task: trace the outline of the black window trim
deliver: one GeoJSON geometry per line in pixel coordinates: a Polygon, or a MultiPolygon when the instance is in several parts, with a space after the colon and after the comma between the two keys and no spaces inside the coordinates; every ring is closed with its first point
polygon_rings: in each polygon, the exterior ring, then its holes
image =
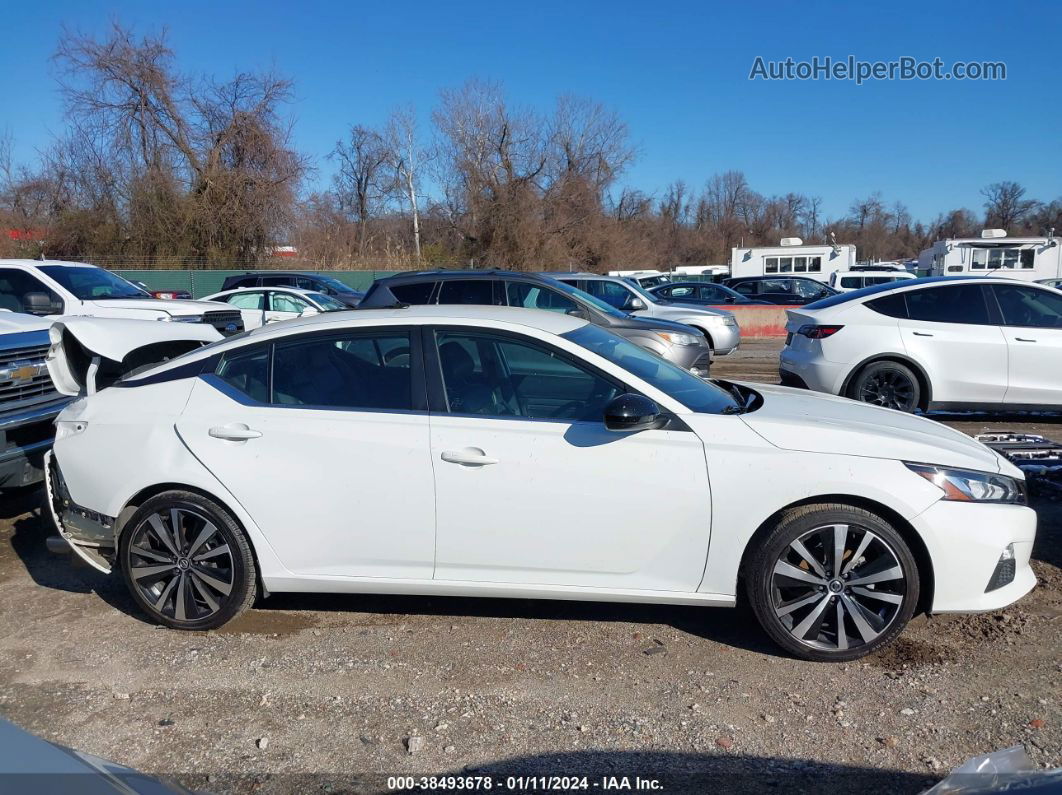
{"type": "Polygon", "coordinates": [[[428,398],[424,375],[424,363],[422,337],[417,331],[417,325],[382,325],[367,327],[358,326],[339,329],[325,329],[297,334],[285,335],[279,338],[236,346],[203,360],[199,377],[235,401],[245,406],[271,409],[287,409],[355,413],[410,415],[424,415],[428,413],[428,398]],[[392,409],[281,404],[273,402],[275,349],[278,344],[296,343],[319,339],[373,336],[390,332],[405,332],[410,340],[411,409],[392,409]],[[249,351],[256,348],[268,348],[268,368],[267,387],[271,402],[264,403],[253,399],[216,375],[216,371],[226,355],[249,351]]]}
{"type": "Polygon", "coordinates": [[[496,420],[598,425],[604,421],[538,418],[453,412],[449,410],[442,373],[436,336],[438,332],[507,338],[518,343],[539,347],[567,362],[609,382],[624,393],[641,394],[638,390],[592,364],[554,345],[534,337],[501,329],[481,326],[445,325],[434,324],[422,326],[422,349],[425,353],[429,412],[434,415],[496,420]]]}

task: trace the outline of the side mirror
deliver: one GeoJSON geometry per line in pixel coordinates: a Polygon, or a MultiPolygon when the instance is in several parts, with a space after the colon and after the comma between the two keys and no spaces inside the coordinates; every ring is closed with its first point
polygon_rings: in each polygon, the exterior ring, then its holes
{"type": "Polygon", "coordinates": [[[646,310],[646,304],[641,298],[633,298],[628,301],[625,308],[630,311],[646,310]]]}
{"type": "Polygon", "coordinates": [[[604,414],[604,422],[607,430],[617,432],[635,432],[660,428],[666,420],[660,416],[660,409],[654,401],[642,395],[628,393],[616,397],[606,406],[604,414]]]}
{"type": "Polygon", "coordinates": [[[61,301],[55,301],[49,294],[42,292],[31,292],[25,294],[23,298],[24,309],[27,314],[39,315],[62,314],[64,309],[63,305],[61,301]]]}

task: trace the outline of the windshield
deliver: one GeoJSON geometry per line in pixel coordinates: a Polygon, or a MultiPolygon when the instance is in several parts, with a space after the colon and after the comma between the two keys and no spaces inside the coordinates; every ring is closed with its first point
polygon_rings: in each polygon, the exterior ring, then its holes
{"type": "Polygon", "coordinates": [[[324,311],[339,311],[349,309],[347,305],[333,298],[322,293],[309,293],[305,296],[315,303],[324,311]]]}
{"type": "Polygon", "coordinates": [[[635,292],[648,303],[659,303],[661,298],[650,293],[639,284],[633,280],[629,281],[625,280],[624,285],[635,292]]]}
{"type": "Polygon", "coordinates": [[[561,336],[618,365],[696,412],[717,414],[728,413],[737,413],[743,409],[733,395],[721,387],[706,381],[640,347],[597,326],[588,324],[561,336]]]}
{"type": "Polygon", "coordinates": [[[824,309],[880,293],[887,292],[902,287],[907,287],[917,283],[922,283],[921,280],[907,279],[900,279],[901,284],[897,284],[893,281],[861,288],[847,292],[834,294],[806,305],[806,309],[824,309]]]}
{"type": "Polygon", "coordinates": [[[626,319],[628,315],[618,310],[611,305],[592,295],[584,291],[574,287],[562,281],[552,280],[555,285],[564,292],[575,297],[581,301],[590,304],[603,313],[609,316],[626,319]]]}
{"type": "Polygon", "coordinates": [[[353,288],[332,277],[322,276],[317,276],[316,279],[329,288],[338,293],[348,293],[353,292],[353,288]]]}
{"type": "Polygon", "coordinates": [[[38,270],[54,280],[80,300],[93,300],[139,298],[151,298],[150,294],[118,276],[104,269],[91,266],[69,266],[41,265],[38,270]]]}

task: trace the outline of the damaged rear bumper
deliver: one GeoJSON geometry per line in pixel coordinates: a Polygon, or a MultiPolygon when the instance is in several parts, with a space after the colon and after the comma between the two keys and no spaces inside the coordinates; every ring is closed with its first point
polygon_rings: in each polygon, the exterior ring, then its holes
{"type": "Polygon", "coordinates": [[[62,537],[79,557],[98,570],[105,573],[111,573],[116,553],[114,528],[115,519],[84,508],[72,501],[53,453],[49,451],[45,457],[45,482],[47,493],[47,504],[62,537]]]}

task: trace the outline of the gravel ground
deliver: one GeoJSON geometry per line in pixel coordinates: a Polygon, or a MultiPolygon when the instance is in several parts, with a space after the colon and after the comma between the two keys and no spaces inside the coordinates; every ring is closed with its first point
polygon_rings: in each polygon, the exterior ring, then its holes
{"type": "MultiPolygon", "coordinates": [[[[1039,587],[1017,605],[994,614],[916,619],[895,645],[857,664],[821,665],[786,658],[767,642],[746,610],[404,597],[275,595],[220,632],[188,635],[145,623],[119,582],[47,550],[31,493],[4,500],[0,516],[0,715],[48,739],[212,792],[386,791],[385,776],[459,773],[588,775],[592,789],[607,776],[660,776],[670,791],[758,792],[775,785],[790,791],[918,792],[970,756],[1020,744],[1040,767],[1062,767],[1062,504],[1039,500],[1040,534],[1034,554],[1039,587]]],[[[777,344],[749,340],[739,352],[716,363],[717,376],[776,382],[777,344]]],[[[1062,418],[969,416],[941,418],[969,433],[996,428],[1036,430],[1062,440],[1062,418]]]]}

